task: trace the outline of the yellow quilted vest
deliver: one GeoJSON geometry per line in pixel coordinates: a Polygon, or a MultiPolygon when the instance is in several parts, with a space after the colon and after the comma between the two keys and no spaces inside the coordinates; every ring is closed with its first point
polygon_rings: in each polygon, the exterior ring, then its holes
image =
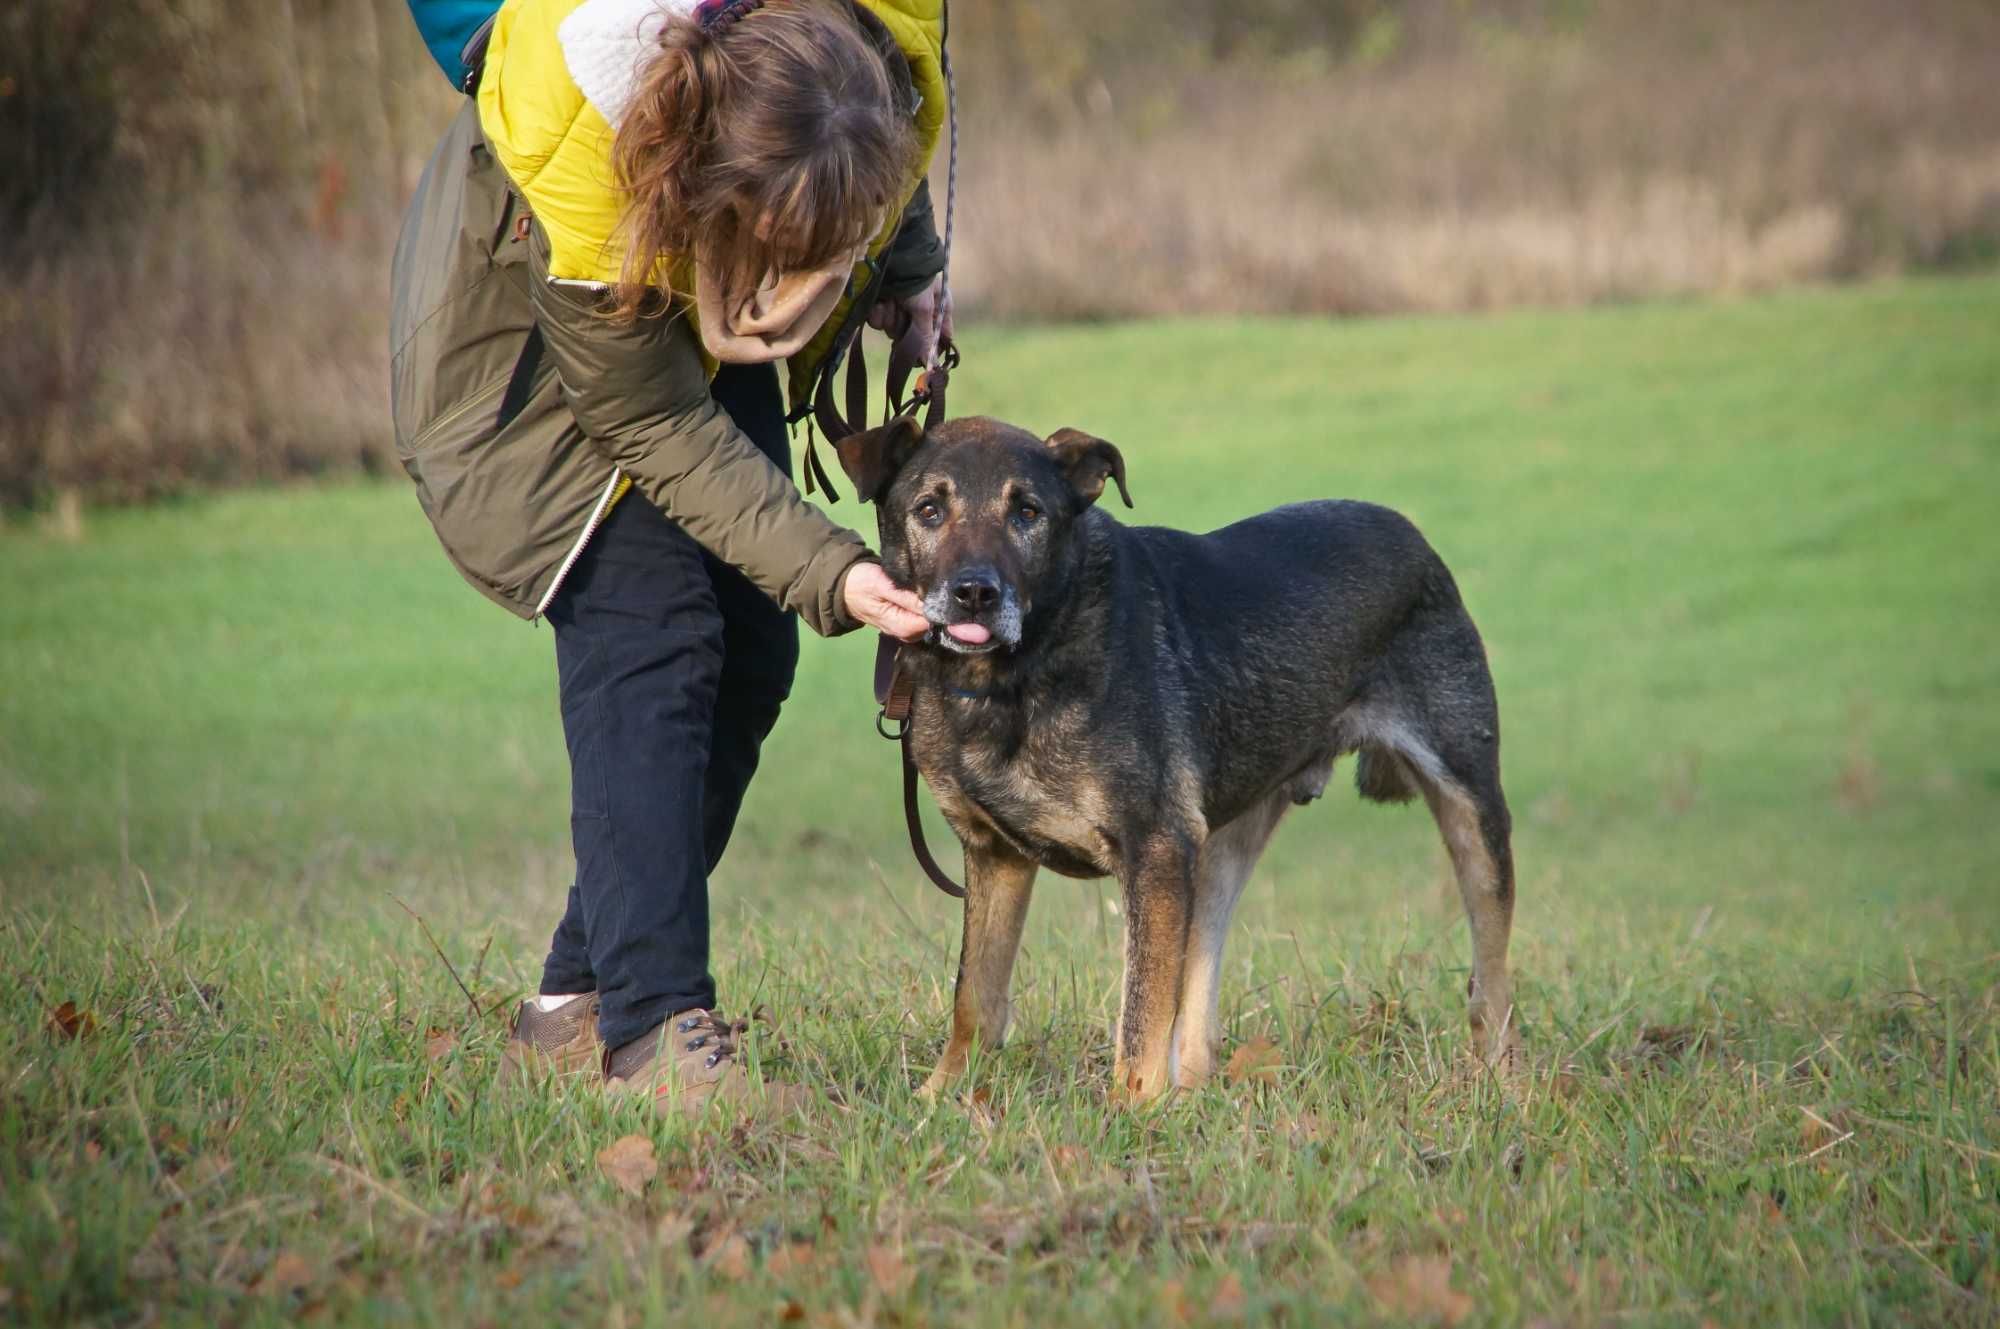
{"type": "MultiPolygon", "coordinates": [[[[476,100],[486,141],[544,228],[550,250],[550,276],[556,280],[610,284],[618,281],[624,260],[617,237],[626,202],[612,167],[613,128],[574,78],[558,29],[575,10],[603,0],[506,0],[496,15],[476,100]]],[[[907,182],[902,200],[869,250],[873,259],[891,240],[902,206],[915,191],[945,124],[947,97],[942,70],[943,0],[857,0],[883,22],[905,53],[920,100],[916,115],[920,167],[907,182]]],[[[808,400],[814,373],[826,357],[848,311],[871,275],[858,267],[848,293],[813,340],[789,361],[790,397],[795,411],[808,400]]],[[[692,269],[685,259],[667,256],[666,278],[674,292],[692,292],[692,269]]],[[[683,302],[684,317],[695,318],[691,300],[683,302]]]]}

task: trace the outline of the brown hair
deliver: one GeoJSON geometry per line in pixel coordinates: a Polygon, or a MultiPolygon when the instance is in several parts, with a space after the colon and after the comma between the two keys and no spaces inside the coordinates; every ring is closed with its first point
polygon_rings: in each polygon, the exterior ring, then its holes
{"type": "Polygon", "coordinates": [[[616,134],[613,163],[630,199],[623,232],[625,252],[615,315],[624,320],[665,309],[654,271],[662,255],[682,256],[713,272],[730,288],[768,273],[822,268],[874,236],[915,169],[916,145],[906,67],[884,32],[866,32],[851,0],[779,0],[756,7],[742,6],[710,26],[695,19],[669,19],[616,134]]]}

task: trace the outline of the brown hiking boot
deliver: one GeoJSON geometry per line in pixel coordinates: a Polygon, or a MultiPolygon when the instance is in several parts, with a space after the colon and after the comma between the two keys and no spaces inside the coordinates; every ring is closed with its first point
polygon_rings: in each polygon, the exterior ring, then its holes
{"type": "Polygon", "coordinates": [[[551,1010],[541,1010],[532,999],[521,1004],[504,1055],[504,1073],[517,1080],[533,1081],[551,1077],[564,1078],[600,1069],[603,1049],[597,1030],[599,995],[594,992],[580,995],[551,1010]]]}
{"type": "MultiPolygon", "coordinates": [[[[731,1022],[712,1010],[692,1009],[671,1017],[661,1028],[605,1054],[605,1091],[615,1094],[651,1091],[656,1107],[663,1112],[697,1109],[713,1099],[741,1101],[753,1098],[753,1086],[740,1061],[740,1039],[751,1028],[748,1020],[731,1022]]],[[[796,1087],[765,1080],[760,1091],[772,1103],[795,1106],[803,1092],[796,1087]]]]}

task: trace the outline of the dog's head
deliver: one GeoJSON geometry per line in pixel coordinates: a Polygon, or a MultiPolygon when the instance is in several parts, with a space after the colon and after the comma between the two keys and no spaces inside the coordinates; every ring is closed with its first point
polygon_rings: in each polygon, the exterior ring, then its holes
{"type": "Polygon", "coordinates": [[[878,429],[852,435],[836,444],[841,463],[863,499],[877,504],[881,556],[891,577],[920,594],[939,646],[966,655],[1016,648],[1034,611],[1064,587],[1081,519],[1111,479],[1129,508],[1123,459],[1113,444],[1067,428],[1044,440],[1001,422],[983,418],[952,419],[926,434],[913,419],[900,418],[878,429]]]}

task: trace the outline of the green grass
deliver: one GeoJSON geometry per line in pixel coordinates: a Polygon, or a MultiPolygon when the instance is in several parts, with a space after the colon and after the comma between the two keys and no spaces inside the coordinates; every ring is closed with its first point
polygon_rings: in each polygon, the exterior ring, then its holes
{"type": "Polygon", "coordinates": [[[1110,887],[1046,879],[1030,921],[1012,1042],[978,1069],[979,1098],[929,1107],[912,1094],[944,1034],[957,921],[902,848],[893,750],[872,735],[866,640],[814,643],[716,888],[718,976],[730,1007],[767,1006],[785,1037],[770,1070],[825,1092],[804,1121],[657,1122],[584,1093],[510,1096],[493,1083],[508,998],[529,988],[566,879],[566,791],[549,634],[514,623],[458,583],[399,485],[249,493],[90,516],[81,541],[23,522],[0,534],[0,1002],[0,1317],[32,1322],[489,1321],[1010,1324],[1228,1319],[1771,1324],[1995,1323],[2000,1286],[2000,532],[2000,279],[1877,286],[1743,303],[1453,320],[1201,323],[973,334],[954,403],[1045,429],[1075,423],[1121,444],[1142,519],[1200,527],[1300,496],[1364,496],[1410,512],[1455,568],[1494,657],[1521,875],[1514,955],[1532,1074],[1508,1088],[1466,1071],[1461,1006],[1467,944],[1436,838],[1421,813],[1331,798],[1290,819],[1245,896],[1223,993],[1231,1047],[1269,1037],[1284,1057],[1274,1083],[1222,1084],[1137,1115],[1104,1106],[1119,949],[1110,887]],[[631,1131],[654,1140],[661,1173],[635,1197],[602,1176],[596,1152],[631,1131]],[[477,1019],[397,898],[423,915],[484,1009],[477,1019]],[[63,1001],[95,1021],[73,1040],[48,1025],[63,1001]]]}

